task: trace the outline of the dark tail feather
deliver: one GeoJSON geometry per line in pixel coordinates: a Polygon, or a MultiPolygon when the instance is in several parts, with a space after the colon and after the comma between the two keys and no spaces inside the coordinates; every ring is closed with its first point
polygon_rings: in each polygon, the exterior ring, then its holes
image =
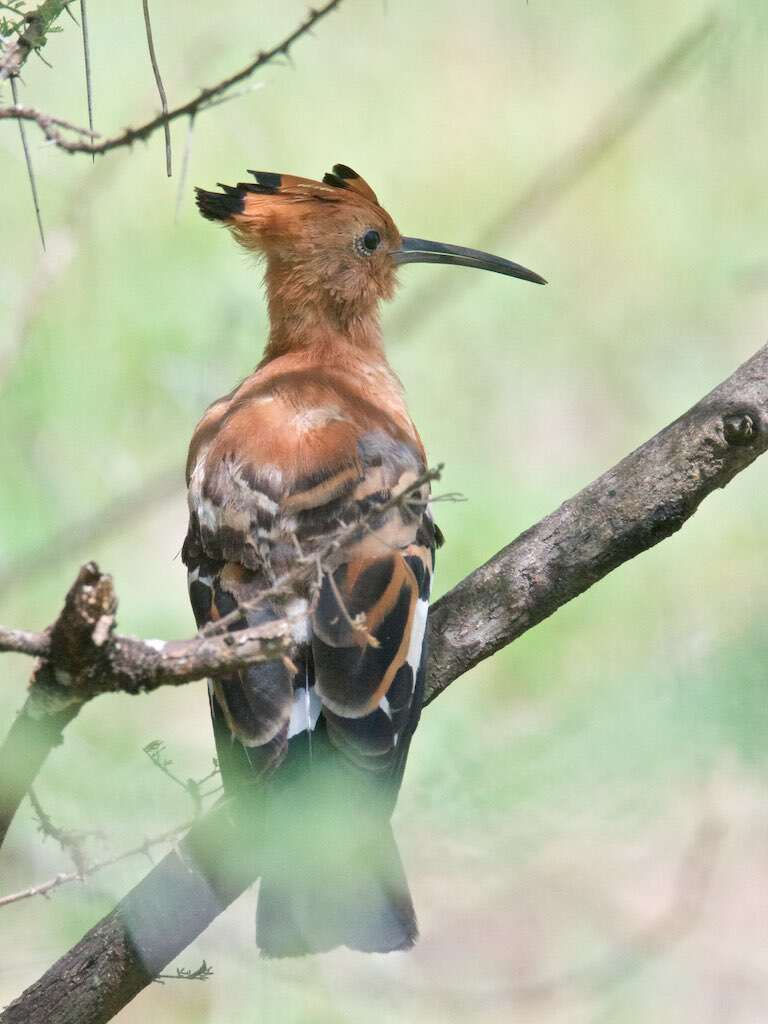
{"type": "Polygon", "coordinates": [[[354,855],[338,856],[339,848],[321,850],[315,845],[311,856],[269,867],[262,878],[257,910],[256,939],[262,954],[269,957],[297,956],[327,951],[341,945],[360,951],[381,953],[411,948],[418,934],[414,908],[400,857],[390,824],[386,821],[364,845],[356,843],[354,855]]]}

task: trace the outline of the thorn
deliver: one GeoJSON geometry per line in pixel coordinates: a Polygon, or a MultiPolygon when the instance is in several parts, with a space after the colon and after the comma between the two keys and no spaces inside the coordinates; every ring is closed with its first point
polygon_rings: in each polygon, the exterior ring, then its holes
{"type": "MultiPolygon", "coordinates": [[[[46,252],[46,244],[35,177],[27,140],[24,123],[20,118],[18,123],[33,201],[37,223],[43,251],[46,252]]],[[[13,102],[15,106],[19,106],[17,82],[15,76],[10,79],[13,102]]]]}
{"type": "MultiPolygon", "coordinates": [[[[89,37],[87,7],[87,0],[80,0],[81,8],[83,49],[85,76],[89,128],[92,134],[91,141],[93,141],[94,124],[93,117],[93,103],[91,70],[89,37]]],[[[95,163],[95,154],[92,153],[92,163],[95,163]]],[[[70,13],[68,6],[66,10],[70,13]]]]}
{"type": "Polygon", "coordinates": [[[172,177],[172,157],[170,127],[167,119],[168,113],[167,97],[158,65],[154,46],[149,9],[149,0],[143,0],[143,9],[148,46],[151,63],[161,103],[162,112],[165,118],[164,126],[166,161],[166,172],[168,177],[172,177]]]}

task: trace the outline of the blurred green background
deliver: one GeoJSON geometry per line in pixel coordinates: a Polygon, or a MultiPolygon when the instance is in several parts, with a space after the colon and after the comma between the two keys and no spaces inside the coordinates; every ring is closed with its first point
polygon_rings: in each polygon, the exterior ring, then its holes
{"type": "MultiPolygon", "coordinates": [[[[768,297],[766,162],[768,8],[759,0],[710,7],[700,0],[476,1],[347,0],[283,61],[264,70],[250,95],[198,116],[178,222],[174,216],[178,178],[165,178],[162,137],[98,160],[59,153],[29,132],[49,245],[41,256],[16,124],[0,124],[0,583],[0,622],[37,629],[53,620],[81,561],[92,557],[116,577],[122,632],[179,638],[193,631],[179,551],[186,526],[182,470],[188,438],[205,405],[251,371],[268,329],[258,271],[224,233],[198,218],[190,186],[238,181],[248,166],[318,177],[337,160],[359,169],[406,233],[490,247],[545,274],[547,289],[445,267],[408,267],[384,322],[390,352],[433,460],[447,464],[441,488],[468,498],[436,506],[448,542],[438,562],[439,593],[696,401],[765,341],[768,297]],[[514,213],[515,202],[544,175],[561,174],[610,109],[626,112],[626,89],[712,9],[718,22],[633,124],[571,183],[514,213]]],[[[341,952],[303,961],[262,962],[253,947],[254,893],[243,896],[177,962],[194,969],[204,957],[216,972],[208,982],[153,985],[119,1016],[119,1021],[470,1022],[763,1022],[768,1004],[768,864],[765,510],[768,460],[762,460],[708,501],[680,534],[620,570],[449,689],[425,714],[412,753],[395,823],[420,916],[422,938],[414,952],[380,957],[341,952]]],[[[59,825],[101,831],[87,846],[95,860],[188,817],[189,801],[141,752],[145,743],[161,738],[181,778],[206,774],[213,752],[203,683],[142,697],[102,697],[88,705],[38,778],[37,795],[59,825]]],[[[228,3],[224,11],[172,0],[152,5],[155,40],[171,106],[282,38],[305,14],[304,2],[228,3]]],[[[53,895],[1,909],[0,1005],[15,997],[146,872],[147,860],[136,858],[53,895]]],[[[96,128],[109,133],[150,116],[157,106],[139,5],[90,3],[96,128]]],[[[44,53],[54,68],[29,60],[21,100],[80,123],[86,120],[79,32],[66,18],[44,53]]],[[[0,858],[0,893],[43,880],[70,865],[51,839],[43,843],[25,803],[0,858]]],[[[0,720],[8,723],[23,699],[30,662],[5,655],[0,720]]],[[[187,126],[172,131],[179,169],[187,126]]]]}

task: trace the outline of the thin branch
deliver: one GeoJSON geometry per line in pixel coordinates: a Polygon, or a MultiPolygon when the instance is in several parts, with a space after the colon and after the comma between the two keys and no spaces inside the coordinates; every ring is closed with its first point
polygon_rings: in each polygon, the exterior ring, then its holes
{"type": "MultiPolygon", "coordinates": [[[[429,618],[430,666],[424,703],[429,703],[456,678],[500,649],[624,562],[676,532],[711,491],[726,484],[768,448],[768,344],[690,410],[467,577],[433,607],[429,618]]],[[[193,640],[152,643],[114,634],[115,597],[111,580],[91,564],[84,566],[57,621],[45,635],[5,629],[0,632],[0,649],[48,657],[35,673],[27,701],[0,750],[0,778],[12,780],[0,792],[0,843],[20,802],[53,745],[60,742],[62,730],[85,701],[98,693],[122,690],[132,693],[228,672],[264,660],[289,656],[293,644],[291,619],[284,619],[218,636],[197,635],[193,640]]],[[[394,501],[409,498],[406,491],[394,501]]]]}
{"type": "MultiPolygon", "coordinates": [[[[33,202],[38,229],[43,250],[46,249],[45,235],[43,227],[35,176],[27,139],[25,126],[22,119],[18,117],[18,124],[33,202]]],[[[14,107],[18,109],[18,89],[15,76],[11,81],[11,85],[14,107]]]]}
{"type": "Polygon", "coordinates": [[[167,176],[172,177],[172,156],[170,130],[168,118],[168,106],[166,93],[159,68],[154,45],[149,8],[149,0],[142,0],[143,12],[150,59],[161,103],[165,141],[166,165],[167,176]]]}
{"type": "MultiPolygon", "coordinates": [[[[61,118],[42,113],[31,107],[19,104],[15,101],[12,106],[0,108],[0,120],[7,119],[16,119],[22,127],[22,122],[29,121],[38,124],[46,138],[49,142],[56,143],[62,138],[61,133],[56,129],[61,128],[87,137],[91,135],[90,130],[76,125],[61,118]]],[[[12,89],[15,98],[16,92],[13,86],[15,79],[11,79],[12,89]]]]}
{"type": "Polygon", "coordinates": [[[39,832],[45,837],[54,839],[63,851],[69,855],[75,867],[78,874],[82,874],[86,866],[86,857],[84,847],[84,841],[90,836],[100,834],[96,832],[66,829],[56,825],[42,806],[34,790],[31,786],[28,793],[36,818],[39,832]]]}
{"type": "Polygon", "coordinates": [[[16,30],[17,38],[7,42],[0,55],[0,82],[18,76],[24,64],[31,53],[36,51],[40,56],[40,50],[45,46],[49,34],[57,30],[55,22],[74,0],[45,0],[38,7],[26,13],[16,30]],[[23,24],[24,30],[20,31],[23,24]]]}
{"type": "MultiPolygon", "coordinates": [[[[91,623],[93,632],[62,654],[56,655],[53,633],[62,627],[63,615],[49,632],[37,633],[0,627],[0,651],[38,656],[54,662],[56,672],[38,669],[33,688],[40,688],[44,704],[60,709],[73,703],[82,703],[101,693],[122,691],[130,693],[149,692],[162,686],[181,684],[246,668],[250,665],[279,657],[291,650],[293,619],[288,617],[220,636],[208,637],[199,634],[189,640],[174,641],[146,640],[111,633],[114,622],[108,614],[91,623]]],[[[111,592],[111,578],[101,573],[95,563],[86,563],[71,593],[89,589],[93,582],[107,582],[111,592]],[[81,578],[84,573],[89,578],[84,587],[81,578]]]]}
{"type": "MultiPolygon", "coordinates": [[[[98,693],[120,691],[133,693],[236,671],[258,662],[291,656],[296,618],[289,616],[228,633],[208,636],[204,629],[189,641],[145,641],[115,634],[116,597],[111,577],[100,572],[94,563],[85,564],[71,588],[59,617],[46,632],[39,634],[0,627],[0,651],[23,653],[44,659],[35,670],[27,699],[0,750],[0,779],[5,780],[0,792],[0,846],[19,806],[45,760],[46,743],[49,750],[60,743],[62,730],[88,700],[98,693]]],[[[440,473],[431,469],[386,502],[372,505],[356,523],[344,524],[312,558],[303,559],[269,592],[282,595],[304,592],[309,573],[317,567],[317,557],[330,558],[342,543],[372,520],[398,505],[405,506],[414,501],[413,490],[440,473]]],[[[218,625],[234,623],[239,616],[222,617],[218,625]]]]}
{"type": "MultiPolygon", "coordinates": [[[[573,144],[561,152],[537,174],[532,183],[482,235],[477,243],[491,250],[499,238],[507,240],[532,226],[545,216],[581,181],[653,110],[670,86],[693,68],[706,43],[714,35],[715,19],[710,15],[686,32],[630,86],[621,91],[573,144]]],[[[148,511],[176,491],[178,477],[175,468],[169,468],[165,473],[78,522],[54,534],[48,541],[25,553],[18,560],[0,567],[0,592],[13,580],[27,582],[65,557],[71,557],[74,548],[82,548],[148,511]]],[[[390,326],[393,336],[407,333],[427,310],[433,309],[438,285],[418,288],[412,299],[399,307],[390,326]]],[[[204,109],[242,95],[238,90],[208,104],[204,109]]],[[[31,121],[42,115],[29,110],[31,121]]]]}
{"type": "MultiPolygon", "coordinates": [[[[16,111],[11,112],[11,108],[0,108],[0,118],[14,117],[35,122],[43,131],[47,140],[66,152],[101,154],[145,140],[160,128],[164,128],[174,121],[206,109],[212,101],[224,96],[233,87],[246,79],[279,56],[285,56],[293,45],[303,36],[309,33],[316,24],[340,4],[343,0],[328,0],[325,4],[311,11],[305,21],[280,42],[267,51],[260,52],[255,58],[238,71],[212,85],[201,89],[195,97],[165,113],[160,114],[137,127],[129,128],[110,138],[97,142],[67,139],[56,128],[60,121],[36,110],[16,111]]],[[[79,135],[88,134],[80,130],[79,135]]]]}
{"type": "Polygon", "coordinates": [[[47,880],[19,891],[0,896],[0,908],[9,905],[39,896],[47,896],[55,889],[74,882],[81,882],[95,874],[124,861],[139,856],[149,856],[149,851],[157,846],[174,842],[191,828],[194,822],[188,821],[146,839],[139,843],[113,856],[90,864],[86,863],[77,871],[61,872],[47,880]]]}
{"type": "Polygon", "coordinates": [[[246,837],[244,832],[252,832],[231,802],[223,802],[201,817],[176,847],[122,900],[112,913],[93,928],[76,947],[0,1015],[1,1024],[97,1024],[105,1024],[157,976],[224,909],[251,884],[259,872],[260,847],[258,834],[246,837]]]}
{"type": "MultiPolygon", "coordinates": [[[[483,235],[478,244],[491,249],[499,238],[509,239],[542,218],[618,144],[653,109],[670,85],[696,65],[694,61],[713,32],[715,23],[711,16],[686,33],[632,85],[620,93],[574,144],[562,152],[536,176],[533,182],[483,235]]],[[[0,567],[0,591],[13,579],[23,577],[26,582],[35,574],[48,570],[53,562],[116,529],[175,492],[176,469],[170,469],[148,485],[144,485],[79,522],[58,532],[44,545],[24,554],[20,561],[0,567]]],[[[396,335],[406,322],[410,328],[432,304],[431,285],[417,290],[413,300],[401,306],[395,317],[398,328],[391,331],[396,335]]],[[[30,120],[44,116],[25,108],[30,120]]],[[[239,96],[239,91],[209,105],[239,96]]]]}
{"type": "MultiPolygon", "coordinates": [[[[91,138],[94,137],[93,101],[92,78],[90,48],[87,5],[87,0],[80,0],[81,19],[82,23],[81,27],[83,46],[84,67],[85,75],[88,116],[89,127],[91,138]]],[[[95,154],[92,158],[95,162],[95,154]]]]}
{"type": "MultiPolygon", "coordinates": [[[[473,573],[437,603],[429,620],[430,665],[426,703],[432,700],[456,678],[623,563],[678,530],[711,491],[726,484],[768,448],[768,344],[689,411],[473,573]]],[[[59,1024],[104,1024],[157,975],[259,874],[260,837],[251,824],[262,819],[252,806],[241,821],[235,805],[226,801],[200,819],[187,837],[104,919],[0,1016],[1,1024],[46,1024],[55,1012],[59,1024]],[[94,985],[96,975],[109,983],[94,985]]]]}
{"type": "Polygon", "coordinates": [[[192,801],[193,814],[196,819],[202,811],[204,799],[217,793],[217,788],[207,792],[203,791],[205,785],[220,774],[217,761],[213,760],[214,769],[200,779],[189,778],[184,780],[170,769],[174,762],[166,756],[164,741],[155,740],[144,746],[143,751],[155,766],[171,781],[184,790],[192,801]]]}

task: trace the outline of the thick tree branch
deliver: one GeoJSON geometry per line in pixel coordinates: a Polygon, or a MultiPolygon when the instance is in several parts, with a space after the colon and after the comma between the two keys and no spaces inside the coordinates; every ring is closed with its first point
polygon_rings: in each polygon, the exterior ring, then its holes
{"type": "MultiPolygon", "coordinates": [[[[521,634],[622,563],[676,532],[713,489],[724,486],[768,447],[768,345],[762,349],[694,407],[470,575],[437,603],[430,618],[431,659],[426,704],[443,691],[455,678],[521,634]]],[[[114,910],[0,1016],[0,1024],[42,1024],[54,1018],[62,1024],[104,1024],[199,934],[259,874],[258,835],[245,835],[233,805],[225,803],[203,817],[186,838],[114,910]]],[[[258,822],[259,815],[250,813],[246,820],[258,822]]]]}
{"type": "Polygon", "coordinates": [[[768,448],[768,345],[764,346],[732,375],[687,412],[477,569],[435,605],[430,616],[431,658],[426,704],[432,700],[450,683],[480,661],[495,653],[620,565],[678,531],[707,495],[726,484],[768,448]]]}
{"type": "Polygon", "coordinates": [[[1,1024],[103,1024],[113,1017],[254,880],[258,873],[258,837],[246,836],[231,806],[224,802],[201,818],[173,852],[169,853],[117,907],[86,935],[65,958],[0,1014],[1,1024]]]}
{"type": "Polygon", "coordinates": [[[109,138],[96,141],[88,141],[82,137],[91,134],[87,130],[75,127],[58,119],[28,107],[0,107],[0,119],[9,118],[31,121],[38,124],[48,141],[68,153],[87,153],[98,155],[145,140],[161,128],[165,129],[169,124],[178,119],[199,113],[226,96],[233,87],[249,78],[258,70],[279,57],[288,55],[293,44],[315,27],[318,22],[338,6],[343,0],[329,0],[316,9],[311,9],[306,20],[280,42],[268,50],[261,52],[251,61],[242,68],[212,85],[202,88],[195,97],[180,105],[160,114],[136,127],[129,128],[109,138]],[[73,131],[82,138],[72,139],[65,137],[62,131],[73,131]]]}
{"type": "Polygon", "coordinates": [[[395,507],[411,507],[415,503],[423,508],[422,486],[440,477],[440,467],[426,471],[387,501],[372,506],[360,519],[341,525],[318,549],[297,555],[295,566],[254,601],[243,605],[208,626],[189,641],[146,641],[114,633],[117,603],[111,576],[102,573],[94,563],[84,565],[68,594],[63,609],[55,623],[42,634],[0,626],[0,651],[28,654],[42,659],[33,675],[27,700],[0,749],[0,847],[19,805],[45,761],[46,753],[61,742],[61,732],[88,700],[104,692],[145,692],[167,684],[177,684],[229,673],[255,663],[289,656],[295,620],[288,616],[234,632],[225,631],[249,609],[266,600],[278,600],[299,593],[313,593],[325,568],[329,566],[340,546],[370,526],[372,520],[395,507]]]}

